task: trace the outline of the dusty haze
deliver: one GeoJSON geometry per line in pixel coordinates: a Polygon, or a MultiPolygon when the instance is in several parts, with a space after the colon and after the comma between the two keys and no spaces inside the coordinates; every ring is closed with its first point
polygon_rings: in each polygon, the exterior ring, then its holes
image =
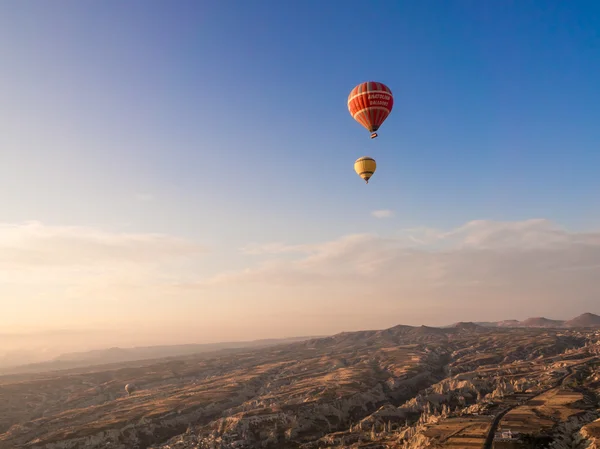
{"type": "Polygon", "coordinates": [[[373,234],[346,235],[326,242],[279,242],[245,245],[234,252],[224,254],[215,246],[170,235],[115,232],[96,228],[56,226],[35,222],[0,225],[0,298],[6,298],[0,318],[2,355],[15,351],[60,352],[119,346],[219,342],[308,335],[328,335],[342,331],[384,328],[398,323],[444,325],[456,321],[491,321],[542,316],[564,320],[586,311],[597,312],[600,284],[596,279],[600,263],[600,232],[570,232],[544,219],[518,222],[474,221],[452,230],[417,229],[400,230],[383,235],[373,234]],[[214,272],[210,259],[222,260],[227,255],[232,268],[214,272]]]}

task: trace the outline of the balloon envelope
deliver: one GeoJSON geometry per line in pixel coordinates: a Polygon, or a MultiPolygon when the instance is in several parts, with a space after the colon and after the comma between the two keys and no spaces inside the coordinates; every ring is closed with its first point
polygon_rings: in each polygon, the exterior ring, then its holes
{"type": "Polygon", "coordinates": [[[130,395],[131,394],[137,389],[135,385],[131,383],[129,385],[128,383],[125,387],[126,392],[130,395]]]}
{"type": "Polygon", "coordinates": [[[366,156],[360,158],[356,160],[354,164],[354,168],[357,174],[367,183],[372,176],[376,170],[376,161],[370,157],[366,156]]]}
{"type": "Polygon", "coordinates": [[[379,82],[369,81],[357,85],[350,93],[348,97],[348,108],[350,113],[354,119],[372,133],[371,138],[377,137],[376,132],[390,114],[393,108],[394,100],[391,90],[385,85],[379,82]]]}

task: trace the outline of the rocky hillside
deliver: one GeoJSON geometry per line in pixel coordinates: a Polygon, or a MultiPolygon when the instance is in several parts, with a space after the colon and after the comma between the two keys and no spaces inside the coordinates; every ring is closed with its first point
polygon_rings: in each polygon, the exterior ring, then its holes
{"type": "Polygon", "coordinates": [[[514,320],[506,320],[494,322],[480,322],[475,324],[486,327],[508,327],[512,328],[516,327],[533,328],[600,328],[600,316],[592,313],[586,313],[569,320],[560,320],[550,319],[543,317],[533,317],[522,321],[514,320]]]}
{"type": "Polygon", "coordinates": [[[575,328],[580,327],[600,327],[600,316],[590,313],[586,313],[565,322],[565,327],[575,328]]]}
{"type": "MultiPolygon", "coordinates": [[[[471,432],[485,438],[493,417],[504,406],[524,400],[554,386],[574,363],[594,363],[600,332],[582,330],[511,328],[491,328],[465,323],[451,328],[397,326],[386,330],[354,332],[257,350],[241,350],[228,354],[205,354],[118,368],[55,372],[44,374],[0,377],[0,449],[34,448],[57,449],[100,448],[124,449],[256,448],[418,447],[428,441],[439,443],[445,427],[453,428],[470,416],[478,422],[471,432]],[[130,396],[123,389],[128,382],[138,386],[130,396]]],[[[588,382],[586,389],[594,387],[591,367],[572,382],[588,382]]],[[[591,421],[578,423],[582,436],[587,430],[591,421]]],[[[594,401],[592,392],[586,399],[594,401]]]]}

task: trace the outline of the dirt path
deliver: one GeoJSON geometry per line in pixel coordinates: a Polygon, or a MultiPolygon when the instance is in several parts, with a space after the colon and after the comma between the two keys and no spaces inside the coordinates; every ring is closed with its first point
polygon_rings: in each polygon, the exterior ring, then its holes
{"type": "Polygon", "coordinates": [[[575,364],[567,367],[567,373],[558,380],[557,384],[538,393],[530,398],[523,404],[516,404],[500,412],[495,416],[483,446],[483,449],[492,449],[495,433],[503,417],[510,411],[523,405],[537,397],[554,389],[562,386],[565,382],[573,373],[573,368],[589,363],[596,358],[592,358],[578,364],[575,364]]]}

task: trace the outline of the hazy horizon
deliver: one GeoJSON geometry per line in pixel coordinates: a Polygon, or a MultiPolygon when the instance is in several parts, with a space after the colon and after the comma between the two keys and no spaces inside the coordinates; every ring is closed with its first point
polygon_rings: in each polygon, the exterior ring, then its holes
{"type": "MultiPolygon", "coordinates": [[[[385,329],[383,328],[363,328],[359,326],[352,329],[342,329],[326,334],[310,334],[265,336],[258,338],[248,338],[212,340],[199,341],[194,339],[193,329],[181,329],[176,333],[169,331],[163,333],[152,331],[141,332],[135,328],[127,332],[111,331],[110,336],[106,336],[106,330],[59,329],[18,333],[0,332],[0,341],[4,342],[0,350],[0,368],[24,365],[32,363],[49,361],[63,354],[107,349],[117,347],[122,349],[149,346],[230,343],[248,342],[272,339],[291,339],[301,337],[321,337],[335,334],[341,332],[347,332],[385,329]]],[[[482,322],[489,321],[501,321],[515,319],[521,321],[526,318],[541,317],[559,320],[569,320],[576,316],[557,316],[550,314],[540,314],[534,316],[505,318],[485,320],[458,320],[453,322],[437,323],[396,323],[386,327],[392,327],[396,325],[429,326],[446,326],[462,321],[482,322]]]]}
{"type": "Polygon", "coordinates": [[[542,316],[567,320],[585,312],[600,313],[600,176],[600,126],[600,48],[597,36],[600,8],[594,4],[435,4],[383,1],[358,14],[364,3],[351,2],[343,8],[311,0],[293,5],[269,0],[256,4],[223,1],[121,2],[110,0],[100,3],[1,2],[0,7],[1,98],[0,155],[0,355],[19,347],[61,352],[117,346],[244,341],[387,328],[398,324],[442,326],[458,321],[494,321],[542,316]],[[394,93],[395,107],[374,141],[348,114],[347,95],[356,84],[369,80],[385,82],[394,93]],[[379,168],[367,186],[352,171],[354,159],[367,154],[377,158],[379,168]]]}

